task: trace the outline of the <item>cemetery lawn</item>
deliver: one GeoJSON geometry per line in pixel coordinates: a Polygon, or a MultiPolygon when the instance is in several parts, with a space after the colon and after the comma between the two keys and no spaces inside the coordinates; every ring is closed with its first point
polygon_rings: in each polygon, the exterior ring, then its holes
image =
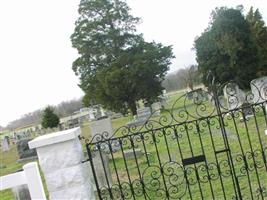
{"type": "MultiPolygon", "coordinates": [[[[204,155],[207,163],[210,168],[209,172],[212,177],[211,181],[207,179],[208,174],[203,167],[203,162],[194,164],[199,171],[200,180],[196,180],[196,175],[194,171],[194,165],[189,165],[191,172],[188,176],[189,182],[189,186],[193,199],[201,199],[201,194],[206,199],[223,199],[225,194],[227,198],[232,198],[231,195],[235,193],[231,176],[230,166],[227,162],[227,156],[226,149],[218,118],[216,115],[207,119],[206,117],[213,112],[213,107],[207,104],[206,110],[207,116],[203,113],[203,118],[196,121],[190,116],[187,121],[179,122],[174,122],[169,126],[164,127],[155,123],[153,129],[153,133],[146,128],[137,131],[133,131],[137,138],[134,142],[135,148],[148,153],[137,157],[132,156],[125,159],[121,150],[117,152],[110,153],[109,158],[109,167],[111,172],[112,184],[124,183],[124,189],[126,194],[131,194],[131,190],[125,186],[131,181],[136,189],[136,199],[145,199],[139,180],[143,179],[146,190],[146,195],[150,197],[149,199],[160,199],[158,191],[166,187],[172,187],[173,184],[179,185],[179,191],[173,187],[174,195],[173,199],[190,199],[188,188],[186,188],[186,181],[182,180],[184,175],[181,166],[182,161],[181,156],[181,151],[184,158],[190,158],[194,156],[204,155]],[[216,153],[222,175],[222,183],[218,174],[215,155],[216,153]],[[161,175],[159,165],[160,162],[165,174],[161,175]],[[175,128],[179,133],[178,141],[175,137],[175,128]],[[158,139],[154,143],[152,135],[158,139]],[[164,186],[163,179],[165,177],[166,185],[164,186]],[[142,134],[145,139],[139,139],[142,134]],[[199,130],[195,127],[198,122],[199,130]],[[171,176],[172,171],[176,176],[171,176]]],[[[266,116],[264,116],[262,107],[255,107],[255,115],[245,122],[239,119],[242,117],[241,113],[235,112],[234,116],[223,114],[224,126],[229,144],[234,168],[234,172],[238,178],[241,191],[245,199],[261,199],[258,190],[259,187],[267,188],[267,175],[261,152],[262,148],[266,153],[267,141],[264,132],[267,126],[266,116]],[[244,162],[242,155],[245,155],[249,169],[245,170],[244,162]]],[[[133,137],[125,136],[123,140],[123,151],[133,149],[131,142],[133,137]]],[[[175,94],[170,99],[167,109],[170,109],[172,105],[181,94],[175,94]]],[[[175,103],[174,111],[178,111],[183,107],[184,100],[175,103]]],[[[188,112],[192,113],[196,112],[195,108],[191,106],[189,101],[188,108],[188,112]]],[[[165,116],[167,120],[171,120],[167,112],[163,112],[161,116],[165,116]]],[[[109,198],[109,193],[103,189],[103,194],[109,198]]],[[[126,134],[118,132],[116,136],[122,136],[126,134]]],[[[151,120],[158,121],[160,117],[155,117],[151,120]]],[[[225,109],[221,112],[227,112],[225,109]]],[[[116,187],[114,191],[116,194],[116,187]]]]}
{"type": "MultiPolygon", "coordinates": [[[[241,189],[249,199],[251,198],[247,188],[251,187],[254,195],[259,184],[255,171],[251,171],[248,178],[246,171],[242,175],[242,162],[237,158],[241,153],[241,146],[244,150],[244,153],[248,153],[252,150],[260,150],[260,143],[265,149],[267,145],[266,137],[263,133],[267,126],[263,113],[259,111],[247,122],[240,122],[239,117],[234,120],[230,117],[225,116],[225,127],[237,175],[240,175],[240,183],[241,189]],[[248,137],[251,142],[248,142],[248,137]]],[[[214,162],[215,158],[214,150],[212,142],[213,140],[216,151],[225,149],[217,117],[209,119],[212,124],[209,129],[205,120],[200,121],[201,124],[200,135],[195,127],[195,122],[190,117],[186,126],[191,127],[188,131],[188,135],[182,128],[182,123],[176,128],[182,132],[179,142],[184,158],[188,158],[192,157],[192,151],[195,156],[204,154],[207,161],[214,162]],[[201,146],[200,140],[203,142],[201,146]],[[190,141],[192,148],[189,144],[190,141]]],[[[144,142],[147,149],[146,150],[149,154],[147,157],[144,155],[137,158],[137,160],[133,157],[127,158],[126,162],[131,180],[139,180],[140,176],[137,169],[137,163],[142,174],[148,168],[148,161],[151,166],[159,166],[159,157],[162,164],[167,163],[171,160],[181,164],[181,156],[177,144],[177,140],[173,139],[174,131],[170,128],[166,128],[166,137],[163,136],[161,131],[156,131],[155,134],[158,139],[157,147],[159,153],[157,153],[155,146],[149,137],[144,142]]],[[[12,173],[21,168],[26,163],[17,163],[18,155],[14,144],[8,152],[0,152],[0,164],[7,167],[0,169],[0,176],[12,173]]],[[[109,165],[113,184],[118,183],[114,167],[116,165],[120,181],[125,182],[129,182],[124,161],[122,157],[122,152],[119,151],[113,154],[115,162],[110,159],[109,165]]],[[[200,186],[207,199],[212,199],[212,193],[210,187],[212,187],[217,200],[223,197],[220,180],[216,179],[205,183],[201,183],[200,186]]],[[[189,178],[194,182],[189,186],[194,199],[199,199],[201,195],[199,191],[199,184],[195,179],[195,175],[193,172],[189,178]]],[[[185,92],[176,92],[171,95],[166,108],[167,110],[161,114],[169,120],[168,110],[171,109],[177,98],[181,96],[185,92]]],[[[132,117],[125,117],[112,120],[112,126],[114,130],[124,125],[132,119],[132,117]]],[[[225,177],[223,186],[225,190],[226,194],[234,194],[234,188],[230,177],[225,177]]],[[[148,194],[151,199],[159,199],[149,180],[149,176],[144,175],[145,185],[150,188],[150,193],[148,194]]],[[[84,123],[81,127],[82,133],[80,134],[86,138],[91,138],[90,127],[90,122],[84,123]]],[[[267,187],[267,175],[263,168],[259,168],[258,172],[260,177],[260,185],[267,187]]],[[[11,190],[0,191],[0,199],[5,200],[14,199],[11,190]]],[[[181,195],[182,199],[189,199],[188,192],[183,197],[182,193],[186,184],[177,182],[177,184],[181,184],[181,191],[176,194],[181,195]]],[[[176,102],[174,110],[178,110],[183,107],[183,100],[176,102]]],[[[140,142],[136,142],[137,147],[144,153],[144,145],[140,142]]],[[[218,156],[218,160],[225,160],[227,155],[223,153],[218,156]]],[[[218,169],[213,166],[210,172],[216,175],[218,169]]],[[[228,166],[221,166],[227,176],[228,170],[228,166]]],[[[188,105],[188,112],[195,112],[194,108],[188,105]]],[[[177,167],[177,175],[183,176],[181,171],[177,167]]],[[[212,107],[207,106],[207,112],[212,112],[212,107]]],[[[130,141],[127,144],[123,149],[129,149],[130,141]]],[[[249,164],[253,166],[253,160],[249,158],[249,164]]],[[[202,179],[205,175],[204,171],[200,171],[202,179]]],[[[261,162],[261,157],[257,156],[257,161],[261,162]]],[[[144,199],[144,196],[140,195],[137,199],[144,199]]],[[[154,117],[153,120],[157,121],[160,117],[154,117]]],[[[157,167],[154,167],[155,172],[158,173],[157,167]]],[[[121,136],[119,131],[115,136],[121,136]]],[[[85,146],[83,141],[82,143],[85,152],[85,146]]]]}

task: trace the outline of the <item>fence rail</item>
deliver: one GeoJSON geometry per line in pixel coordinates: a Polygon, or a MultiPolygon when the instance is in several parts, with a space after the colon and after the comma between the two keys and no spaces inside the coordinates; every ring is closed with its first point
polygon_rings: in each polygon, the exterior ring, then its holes
{"type": "Polygon", "coordinates": [[[17,186],[27,184],[30,193],[31,199],[46,200],[46,198],[43,187],[37,163],[36,162],[32,162],[23,166],[23,171],[22,171],[4,176],[0,177],[0,190],[3,190],[16,187],[17,186]]]}

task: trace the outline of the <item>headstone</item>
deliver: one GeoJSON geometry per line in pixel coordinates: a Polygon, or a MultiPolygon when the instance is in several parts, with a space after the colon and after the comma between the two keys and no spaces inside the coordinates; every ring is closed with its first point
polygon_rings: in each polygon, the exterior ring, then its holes
{"type": "Polygon", "coordinates": [[[252,93],[253,95],[253,99],[254,103],[261,103],[267,100],[267,76],[264,77],[263,77],[256,79],[252,80],[250,84],[252,93]]]}
{"type": "Polygon", "coordinates": [[[136,148],[134,152],[132,149],[128,150],[124,150],[124,153],[123,151],[125,158],[131,158],[135,156],[138,157],[144,155],[144,153],[140,150],[142,149],[137,148],[137,150],[136,148]]]}
{"type": "Polygon", "coordinates": [[[192,100],[193,98],[193,92],[191,91],[189,92],[187,92],[186,95],[188,99],[188,100],[192,100]]]}
{"type": "Polygon", "coordinates": [[[4,152],[9,150],[9,139],[8,141],[7,137],[3,137],[5,138],[2,140],[1,148],[2,146],[2,151],[4,152]]]}
{"type": "Polygon", "coordinates": [[[10,144],[10,140],[9,136],[5,136],[4,139],[6,139],[8,144],[9,146],[10,144]]]}
{"type": "Polygon", "coordinates": [[[95,118],[94,111],[92,107],[90,107],[88,111],[89,119],[90,120],[94,120],[95,118]]]}
{"type": "Polygon", "coordinates": [[[160,114],[161,107],[161,103],[160,102],[156,102],[151,105],[152,113],[154,115],[159,116],[160,114]]]}
{"type": "Polygon", "coordinates": [[[186,95],[189,101],[190,100],[194,99],[195,102],[197,102],[202,99],[202,94],[203,96],[202,91],[203,93],[202,88],[196,88],[198,89],[192,90],[187,92],[186,95]]]}
{"type": "Polygon", "coordinates": [[[140,118],[149,118],[151,115],[151,111],[150,107],[143,107],[145,108],[141,108],[137,109],[137,117],[140,118]]]}
{"type": "Polygon", "coordinates": [[[229,110],[235,109],[238,108],[244,103],[246,99],[246,95],[245,94],[239,87],[236,83],[229,83],[227,84],[226,84],[223,90],[225,99],[226,99],[227,106],[229,110]]]}
{"type": "Polygon", "coordinates": [[[127,126],[130,127],[135,126],[139,126],[145,124],[151,115],[151,111],[150,107],[145,107],[137,109],[137,116],[134,118],[135,119],[127,123],[127,126]]]}
{"type": "Polygon", "coordinates": [[[249,120],[250,117],[253,117],[253,109],[249,103],[245,102],[244,104],[243,102],[242,108],[242,112],[244,116],[244,119],[243,116],[240,118],[240,121],[249,120]]]}
{"type": "Polygon", "coordinates": [[[31,140],[29,139],[25,139],[23,140],[19,140],[17,143],[17,150],[19,157],[19,158],[18,162],[22,162],[23,161],[35,159],[37,158],[37,154],[35,149],[29,149],[28,142],[31,140]]]}
{"type": "MultiPolygon", "coordinates": [[[[109,161],[108,154],[107,154],[103,151],[94,151],[93,154],[93,158],[94,168],[99,186],[100,188],[105,187],[107,187],[109,182],[109,185],[112,185],[112,179],[110,170],[109,165],[109,161]],[[106,172],[106,176],[105,174],[106,172]],[[108,184],[107,182],[108,180],[108,184]]],[[[94,182],[93,178],[92,181],[94,182]]]]}
{"type": "Polygon", "coordinates": [[[100,105],[96,105],[95,107],[94,116],[97,121],[99,119],[106,116],[104,111],[102,107],[100,105]]]}
{"type": "Polygon", "coordinates": [[[111,122],[110,118],[104,118],[102,119],[98,119],[100,120],[93,121],[90,123],[91,135],[93,138],[96,135],[102,135],[103,133],[107,134],[105,138],[109,138],[113,135],[113,131],[111,122]]]}

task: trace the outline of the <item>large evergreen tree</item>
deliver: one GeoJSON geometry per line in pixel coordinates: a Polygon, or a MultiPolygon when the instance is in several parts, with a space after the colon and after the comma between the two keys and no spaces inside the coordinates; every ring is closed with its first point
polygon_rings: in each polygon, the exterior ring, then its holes
{"type": "Polygon", "coordinates": [[[43,112],[42,118],[42,122],[41,123],[43,128],[51,128],[56,127],[58,126],[60,121],[58,116],[54,113],[54,111],[53,107],[49,106],[47,106],[43,112]]]}
{"type": "Polygon", "coordinates": [[[257,71],[257,75],[260,76],[267,76],[267,28],[258,9],[256,9],[254,13],[253,8],[252,6],[246,17],[246,21],[247,21],[250,27],[252,38],[257,47],[257,51],[259,59],[258,67],[257,71]]]}
{"type": "Polygon", "coordinates": [[[222,83],[231,80],[235,80],[245,87],[249,87],[250,80],[256,77],[256,73],[259,61],[258,58],[257,49],[250,33],[250,28],[248,23],[242,13],[242,9],[238,8],[236,9],[223,7],[221,8],[217,8],[213,11],[211,21],[209,26],[202,34],[202,35],[195,40],[195,48],[200,71],[203,73],[203,80],[206,85],[205,79],[210,70],[215,74],[217,82],[222,83]]]}
{"type": "Polygon", "coordinates": [[[74,32],[71,37],[72,45],[78,50],[79,56],[73,63],[73,70],[80,78],[80,86],[85,93],[84,101],[86,105],[92,103],[98,103],[110,109],[126,113],[128,108],[136,115],[135,101],[145,98],[148,102],[152,102],[162,91],[161,83],[169,67],[171,58],[173,58],[172,50],[170,46],[166,47],[160,44],[154,42],[150,43],[144,41],[142,35],[136,33],[136,26],[140,20],[134,17],[129,14],[129,8],[125,2],[121,0],[81,0],[79,7],[80,18],[76,21],[76,26],[74,32]]]}

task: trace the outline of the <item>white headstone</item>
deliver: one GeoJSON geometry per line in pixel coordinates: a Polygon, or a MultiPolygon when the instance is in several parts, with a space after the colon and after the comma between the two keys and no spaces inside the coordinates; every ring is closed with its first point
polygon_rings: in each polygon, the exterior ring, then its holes
{"type": "Polygon", "coordinates": [[[151,109],[148,107],[145,107],[137,109],[137,117],[140,118],[147,118],[151,116],[151,109]]]}
{"type": "Polygon", "coordinates": [[[254,103],[261,103],[267,100],[267,76],[264,77],[263,77],[256,79],[252,80],[250,84],[252,93],[253,95],[253,99],[254,103]]]}
{"type": "Polygon", "coordinates": [[[93,108],[89,108],[88,112],[89,118],[89,120],[94,120],[95,118],[94,109],[93,108]]]}
{"type": "Polygon", "coordinates": [[[160,102],[156,102],[151,105],[153,115],[160,115],[161,103],[160,102]]]}
{"type": "Polygon", "coordinates": [[[236,83],[228,83],[224,88],[223,93],[224,91],[224,97],[226,98],[226,102],[229,110],[238,108],[239,107],[244,103],[246,99],[246,95],[245,94],[239,87],[236,83]]]}

